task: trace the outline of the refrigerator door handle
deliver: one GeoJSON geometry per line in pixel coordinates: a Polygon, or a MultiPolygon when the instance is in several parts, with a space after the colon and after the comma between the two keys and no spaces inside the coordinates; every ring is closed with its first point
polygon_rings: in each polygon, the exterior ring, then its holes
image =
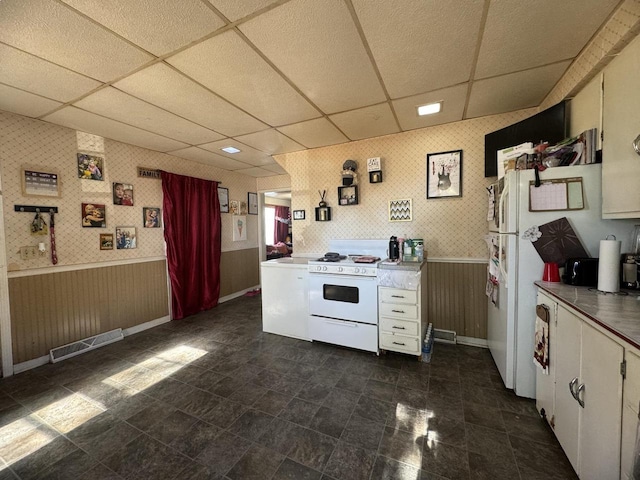
{"type": "Polygon", "coordinates": [[[498,233],[506,233],[507,231],[505,228],[505,216],[504,205],[509,194],[509,183],[505,180],[503,190],[500,196],[498,207],[498,214],[499,224],[498,233]]]}
{"type": "Polygon", "coordinates": [[[501,279],[504,283],[506,288],[508,281],[508,272],[504,266],[503,243],[504,234],[499,234],[498,251],[498,263],[500,274],[502,278],[501,279]]]}

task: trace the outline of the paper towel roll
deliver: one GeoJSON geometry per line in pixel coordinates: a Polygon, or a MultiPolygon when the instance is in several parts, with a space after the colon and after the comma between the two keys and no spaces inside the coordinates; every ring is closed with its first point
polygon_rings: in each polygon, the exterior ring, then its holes
{"type": "Polygon", "coordinates": [[[598,290],[608,292],[619,292],[620,288],[620,282],[621,240],[600,240],[598,272],[598,290]]]}

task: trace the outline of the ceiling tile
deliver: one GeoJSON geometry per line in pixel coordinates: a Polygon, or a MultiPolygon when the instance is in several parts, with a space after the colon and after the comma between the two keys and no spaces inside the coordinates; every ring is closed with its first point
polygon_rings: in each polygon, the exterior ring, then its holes
{"type": "Polygon", "coordinates": [[[234,170],[245,169],[250,166],[242,162],[236,161],[202,149],[198,147],[190,147],[169,152],[169,154],[179,157],[210,165],[227,170],[234,170]]]}
{"type": "Polygon", "coordinates": [[[334,125],[325,118],[321,118],[277,128],[279,131],[308,148],[314,148],[348,142],[348,140],[334,125]]]}
{"type": "Polygon", "coordinates": [[[263,166],[262,168],[273,172],[280,175],[288,175],[288,173],[281,165],[276,162],[272,164],[263,166]]]}
{"type": "Polygon", "coordinates": [[[393,106],[403,131],[432,126],[462,120],[466,101],[468,84],[464,84],[453,87],[397,100],[392,101],[393,106]],[[437,102],[442,102],[442,110],[438,114],[422,116],[418,116],[417,111],[418,106],[437,102]]]}
{"type": "Polygon", "coordinates": [[[107,81],[124,74],[151,60],[151,56],[66,7],[54,1],[28,0],[5,0],[0,3],[0,17],[2,21],[0,32],[0,41],[29,52],[50,61],[102,81],[107,81]]]}
{"type": "Polygon", "coordinates": [[[9,85],[56,100],[63,102],[68,102],[102,85],[101,83],[6,45],[0,43],[0,82],[9,85]]]}
{"type": "Polygon", "coordinates": [[[603,21],[620,1],[616,0],[567,0],[559,2],[555,0],[537,0],[534,8],[529,0],[518,0],[506,2],[491,1],[475,74],[475,78],[482,78],[525,69],[575,57],[594,34],[603,21]],[[537,19],[530,28],[525,26],[530,19],[537,19]]]}
{"type": "Polygon", "coordinates": [[[567,61],[552,65],[530,70],[474,82],[472,86],[467,113],[467,118],[471,118],[517,110],[537,106],[566,70],[571,62],[567,61]],[[504,92],[509,92],[508,96],[504,92]]]}
{"type": "Polygon", "coordinates": [[[257,149],[270,154],[270,155],[283,153],[287,153],[295,151],[303,150],[306,148],[282,134],[275,129],[271,129],[251,134],[236,137],[236,140],[251,146],[257,149]]]}
{"type": "Polygon", "coordinates": [[[134,127],[73,107],[66,107],[58,111],[44,117],[43,120],[59,125],[108,138],[125,143],[142,147],[152,150],[164,152],[184,148],[186,144],[134,127]]]}
{"type": "Polygon", "coordinates": [[[231,21],[236,21],[254,12],[273,4],[278,3],[276,0],[244,0],[240,1],[236,0],[207,0],[231,21]]]}
{"type": "Polygon", "coordinates": [[[227,102],[172,68],[162,63],[158,63],[142,70],[114,84],[118,88],[130,94],[227,136],[232,136],[250,133],[268,128],[268,126],[227,102]]]}
{"type": "Polygon", "coordinates": [[[400,132],[396,123],[391,110],[387,103],[380,104],[330,116],[330,118],[351,140],[356,140],[400,132]]]}
{"type": "Polygon", "coordinates": [[[187,143],[196,144],[217,140],[224,137],[219,134],[147,103],[111,87],[107,87],[75,103],[75,106],[94,113],[187,143]]]}
{"type": "Polygon", "coordinates": [[[250,47],[234,31],[228,31],[190,48],[166,60],[169,63],[232,103],[272,126],[294,123],[319,116],[319,112],[300,95],[250,47]]]}
{"type": "Polygon", "coordinates": [[[226,139],[200,145],[198,146],[201,148],[213,152],[231,159],[244,162],[254,166],[259,166],[274,162],[273,158],[269,155],[232,139],[226,139]],[[222,151],[221,148],[228,147],[230,146],[234,147],[242,151],[232,154],[222,151]]]}
{"type": "Polygon", "coordinates": [[[106,2],[91,0],[62,0],[62,1],[134,43],[157,56],[162,56],[211,33],[226,24],[212,10],[199,0],[146,0],[110,0],[106,2]]]}
{"type": "Polygon", "coordinates": [[[30,117],[38,117],[62,105],[61,103],[48,99],[26,92],[17,89],[12,87],[0,84],[0,110],[11,112],[30,117]]]}
{"type": "Polygon", "coordinates": [[[481,21],[484,1],[480,0],[466,0],[462,9],[459,2],[444,2],[440,0],[405,0],[398,2],[383,0],[353,0],[354,6],[368,42],[389,94],[393,98],[417,94],[469,81],[481,21]]]}
{"type": "Polygon", "coordinates": [[[307,97],[326,113],[344,111],[384,101],[385,96],[345,2],[341,0],[295,0],[242,24],[239,28],[284,74],[296,84],[307,97]]]}
{"type": "Polygon", "coordinates": [[[251,168],[245,169],[235,170],[236,173],[238,173],[254,177],[264,177],[275,176],[279,174],[262,168],[256,167],[251,168]]]}

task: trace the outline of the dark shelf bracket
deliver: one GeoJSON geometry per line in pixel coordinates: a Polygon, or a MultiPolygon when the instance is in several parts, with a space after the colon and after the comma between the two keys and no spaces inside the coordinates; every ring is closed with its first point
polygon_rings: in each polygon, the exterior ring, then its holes
{"type": "Polygon", "coordinates": [[[20,205],[14,205],[14,212],[35,213],[58,213],[58,207],[46,206],[21,205],[20,205]]]}

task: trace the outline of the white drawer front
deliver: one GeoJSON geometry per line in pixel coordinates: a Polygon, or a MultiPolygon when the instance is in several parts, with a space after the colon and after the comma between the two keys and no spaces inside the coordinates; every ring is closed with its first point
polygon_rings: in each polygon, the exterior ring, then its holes
{"type": "Polygon", "coordinates": [[[419,339],[416,337],[408,337],[400,335],[395,335],[384,333],[380,333],[380,348],[387,350],[390,350],[408,353],[419,354],[421,353],[421,345],[419,339]]]}
{"type": "Polygon", "coordinates": [[[359,323],[339,320],[323,317],[309,316],[309,336],[312,340],[316,340],[368,351],[378,352],[378,329],[377,325],[359,323]]]}
{"type": "Polygon", "coordinates": [[[413,320],[417,320],[418,316],[418,309],[417,305],[380,303],[379,308],[379,312],[380,316],[387,316],[397,318],[413,320]]]}
{"type": "Polygon", "coordinates": [[[399,303],[418,304],[417,291],[399,289],[383,287],[379,287],[380,302],[395,303],[399,303]]]}
{"type": "Polygon", "coordinates": [[[397,319],[382,317],[380,320],[380,327],[382,331],[387,332],[398,334],[408,335],[412,335],[419,336],[419,323],[416,321],[409,321],[397,319]]]}

